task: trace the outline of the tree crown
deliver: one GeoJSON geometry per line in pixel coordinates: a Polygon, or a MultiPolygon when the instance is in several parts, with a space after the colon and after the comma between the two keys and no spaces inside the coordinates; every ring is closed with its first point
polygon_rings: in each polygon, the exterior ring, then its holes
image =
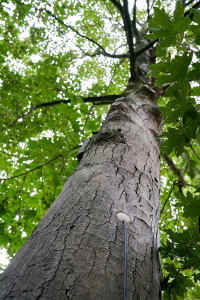
{"type": "Polygon", "coordinates": [[[77,165],[77,154],[83,141],[92,137],[95,131],[98,131],[111,103],[126,90],[128,82],[138,82],[146,87],[150,93],[160,96],[158,103],[163,117],[164,131],[160,137],[161,143],[162,165],[161,175],[163,183],[161,200],[162,204],[160,226],[162,240],[160,250],[163,260],[163,287],[165,299],[191,299],[199,296],[200,267],[199,263],[200,251],[200,208],[199,165],[200,121],[199,104],[200,88],[199,84],[200,64],[200,18],[200,1],[144,1],[144,6],[139,6],[135,0],[132,6],[127,0],[82,0],[62,2],[54,0],[50,1],[31,0],[19,1],[1,2],[1,78],[0,82],[1,96],[1,142],[0,149],[1,187],[0,200],[1,214],[0,218],[1,244],[11,257],[17,252],[59,193],[65,180],[73,172],[77,165]]]}

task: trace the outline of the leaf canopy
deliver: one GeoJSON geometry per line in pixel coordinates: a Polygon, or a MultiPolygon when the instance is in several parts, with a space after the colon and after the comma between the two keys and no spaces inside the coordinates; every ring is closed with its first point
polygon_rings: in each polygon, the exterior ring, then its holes
{"type": "MultiPolygon", "coordinates": [[[[78,165],[76,155],[84,139],[92,137],[94,131],[98,131],[108,111],[110,100],[107,95],[120,95],[126,87],[130,76],[129,52],[122,17],[114,2],[109,0],[70,0],[66,2],[54,0],[48,1],[33,0],[15,1],[10,0],[1,3],[0,22],[0,53],[1,71],[0,86],[1,96],[0,125],[1,129],[0,162],[1,181],[0,194],[0,221],[1,247],[5,248],[10,258],[17,252],[59,193],[66,179],[78,165]]],[[[200,299],[200,264],[199,260],[200,252],[199,218],[200,214],[200,188],[199,184],[200,168],[200,105],[199,101],[200,91],[199,81],[200,77],[200,14],[198,1],[190,1],[186,8],[178,1],[150,1],[150,11],[143,7],[137,7],[138,30],[142,31],[144,24],[148,21],[149,30],[146,37],[156,45],[157,62],[149,68],[149,75],[156,78],[155,85],[165,90],[165,95],[159,99],[160,110],[164,119],[164,133],[160,136],[162,157],[171,156],[167,160],[163,158],[161,174],[162,182],[162,206],[160,223],[161,237],[160,251],[163,263],[163,299],[200,299]]]]}

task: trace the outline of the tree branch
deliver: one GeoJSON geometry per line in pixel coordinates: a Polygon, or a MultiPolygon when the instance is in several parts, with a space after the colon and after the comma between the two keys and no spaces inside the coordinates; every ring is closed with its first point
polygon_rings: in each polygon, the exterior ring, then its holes
{"type": "Polygon", "coordinates": [[[160,40],[157,38],[157,39],[153,41],[148,45],[144,47],[135,53],[135,57],[137,57],[149,49],[156,43],[160,40]]]}
{"type": "Polygon", "coordinates": [[[20,193],[22,189],[26,179],[26,175],[24,175],[23,181],[19,189],[18,191],[17,189],[17,193],[20,193]]]}
{"type": "MultiPolygon", "coordinates": [[[[99,47],[102,51],[102,53],[100,54],[107,56],[107,57],[116,58],[124,58],[123,54],[121,54],[117,55],[108,53],[99,43],[88,37],[82,34],[81,34],[75,29],[71,26],[66,24],[52,13],[48,10],[49,9],[44,8],[40,10],[46,11],[45,12],[56,20],[61,24],[68,29],[72,30],[74,32],[81,37],[85,39],[86,39],[99,47]]],[[[115,1],[120,7],[121,5],[117,1],[113,0],[110,0],[114,3],[115,1]]],[[[26,5],[26,4],[19,1],[16,2],[22,5],[26,5]]],[[[35,9],[38,10],[38,8],[34,6],[35,9]]]]}
{"type": "Polygon", "coordinates": [[[139,37],[139,33],[137,29],[136,22],[137,22],[136,13],[136,8],[137,8],[136,4],[137,0],[134,0],[133,13],[133,19],[132,24],[134,35],[137,37],[139,37]]]}
{"type": "Polygon", "coordinates": [[[152,2],[150,10],[153,8],[156,0],[152,0],[154,1],[152,2]]]}
{"type": "Polygon", "coordinates": [[[185,181],[184,176],[181,171],[175,164],[173,161],[168,155],[164,154],[162,156],[165,161],[170,168],[173,172],[178,178],[178,180],[180,187],[183,187],[187,185],[187,183],[185,181]]]}
{"type": "MultiPolygon", "coordinates": [[[[159,42],[159,41],[158,37],[157,39],[153,41],[148,45],[141,49],[137,52],[135,53],[135,57],[137,57],[143,53],[144,52],[151,48],[155,43],[159,42]]],[[[199,1],[194,5],[191,7],[194,9],[196,9],[200,7],[200,1],[199,1]]],[[[184,17],[186,17],[189,13],[190,15],[190,11],[189,9],[186,13],[185,11],[184,17]]]]}
{"type": "Polygon", "coordinates": [[[160,212],[160,216],[161,215],[166,205],[170,198],[174,188],[175,184],[174,182],[172,186],[172,187],[166,199],[160,212]]]}
{"type": "Polygon", "coordinates": [[[124,0],[123,11],[123,20],[126,33],[127,37],[127,42],[129,47],[130,59],[130,65],[131,81],[134,81],[134,77],[136,76],[135,68],[136,70],[136,60],[134,51],[133,36],[132,28],[131,23],[128,7],[128,0],[124,0]]]}
{"type": "Polygon", "coordinates": [[[42,170],[43,172],[43,168],[41,168],[41,175],[42,187],[43,195],[42,200],[45,200],[45,194],[44,185],[43,174],[42,170]]]}
{"type": "MultiPolygon", "coordinates": [[[[198,188],[195,185],[189,184],[186,182],[183,174],[181,170],[177,167],[173,161],[168,155],[164,154],[162,156],[165,161],[172,171],[178,178],[178,182],[177,184],[179,187],[180,192],[182,192],[182,187],[186,187],[189,186],[194,188],[198,188]]],[[[174,182],[174,186],[176,183],[177,182],[174,182]]]]}
{"type": "Polygon", "coordinates": [[[81,129],[81,133],[83,133],[87,125],[90,115],[92,115],[92,111],[94,107],[94,105],[92,105],[92,108],[91,106],[90,111],[87,115],[85,121],[85,123],[82,130],[81,129]]]}
{"type": "Polygon", "coordinates": [[[85,103],[87,102],[91,102],[95,105],[97,106],[98,105],[105,105],[112,104],[116,99],[120,97],[120,95],[116,95],[114,94],[112,95],[102,96],[92,97],[82,98],[82,99],[85,103]]]}
{"type": "MultiPolygon", "coordinates": [[[[194,264],[192,264],[186,267],[175,268],[178,270],[183,270],[190,269],[194,266],[196,265],[194,264]]],[[[190,246],[187,247],[190,248],[190,246]]],[[[192,248],[194,248],[193,246],[192,248]]]]}
{"type": "Polygon", "coordinates": [[[8,153],[4,151],[0,151],[0,153],[13,157],[19,157],[17,155],[8,153]]]}
{"type": "Polygon", "coordinates": [[[123,19],[123,7],[122,6],[118,1],[114,0],[110,0],[114,5],[120,13],[123,19]]]}
{"type": "Polygon", "coordinates": [[[129,58],[129,54],[110,54],[106,52],[106,53],[102,51],[99,49],[97,49],[94,53],[90,54],[91,53],[86,52],[80,47],[77,45],[76,45],[85,55],[86,56],[93,57],[101,55],[112,58],[129,58]]]}
{"type": "Polygon", "coordinates": [[[191,148],[193,152],[200,161],[200,158],[198,154],[196,152],[191,144],[189,142],[190,148],[191,148]]]}
{"type": "MultiPolygon", "coordinates": [[[[124,26],[116,19],[118,18],[113,17],[113,14],[110,9],[105,0],[104,1],[104,3],[108,11],[112,17],[112,20],[114,18],[116,22],[117,22],[120,27],[124,26]]],[[[121,6],[121,5],[119,2],[118,4],[121,6]]],[[[112,3],[112,0],[111,1],[112,3]]],[[[122,12],[123,14],[123,11],[122,12]]],[[[121,15],[121,12],[120,13],[121,15]]]]}
{"type": "Polygon", "coordinates": [[[192,1],[187,1],[189,2],[185,3],[185,7],[189,5],[194,2],[194,0],[190,0],[192,1]]]}
{"type": "MultiPolygon", "coordinates": [[[[45,102],[31,107],[29,111],[17,117],[14,122],[10,125],[7,127],[9,128],[13,127],[17,122],[19,119],[23,119],[32,114],[35,110],[45,107],[49,107],[57,105],[62,103],[67,104],[71,102],[70,98],[65,100],[58,100],[49,102],[45,102]]],[[[108,105],[113,103],[120,95],[116,95],[115,94],[111,95],[102,96],[86,97],[81,97],[84,102],[87,103],[91,102],[92,104],[96,106],[101,105],[108,105]]],[[[66,92],[62,89],[54,88],[59,91],[66,92]]],[[[2,131],[6,130],[8,128],[3,128],[2,131]]]]}
{"type": "Polygon", "coordinates": [[[200,1],[199,1],[194,5],[191,7],[194,9],[196,9],[200,7],[200,1]]]}
{"type": "Polygon", "coordinates": [[[149,23],[150,15],[150,11],[149,0],[145,0],[147,1],[147,20],[149,23]]]}
{"type": "Polygon", "coordinates": [[[52,162],[62,156],[64,155],[61,154],[57,156],[49,161],[45,163],[30,170],[18,175],[7,178],[0,178],[0,181],[3,181],[4,179],[4,181],[20,177],[28,174],[29,173],[41,168],[46,165],[52,162]]]}
{"type": "Polygon", "coordinates": [[[115,76],[117,68],[123,63],[124,59],[120,60],[116,66],[115,66],[112,77],[111,77],[109,85],[110,85],[113,80],[113,79],[115,76]]]}
{"type": "MultiPolygon", "coordinates": [[[[199,1],[194,5],[191,7],[194,9],[198,9],[200,6],[200,1],[199,1]]],[[[190,14],[190,9],[184,13],[184,17],[185,17],[190,14]]]]}
{"type": "Polygon", "coordinates": [[[42,9],[45,11],[52,17],[65,27],[68,29],[72,30],[74,32],[81,37],[91,42],[96,45],[102,50],[102,51],[101,55],[102,54],[108,57],[115,58],[120,58],[124,57],[122,53],[122,56],[121,54],[117,55],[108,53],[99,43],[88,37],[87,36],[80,33],[75,29],[71,26],[66,24],[53,14],[48,10],[46,9],[42,9]]]}
{"type": "MultiPolygon", "coordinates": [[[[116,53],[111,54],[101,51],[98,47],[91,55],[89,52],[85,52],[82,48],[83,47],[81,47],[72,40],[69,39],[71,43],[72,42],[79,50],[84,53],[84,56],[80,57],[73,58],[76,59],[80,59],[86,56],[93,57],[101,55],[113,58],[129,58],[129,54],[114,54],[116,53]]],[[[65,35],[65,33],[58,28],[58,31],[63,35],[65,35]]],[[[118,46],[117,50],[119,48],[118,46]]]]}
{"type": "MultiPolygon", "coordinates": [[[[60,157],[63,157],[63,154],[60,154],[58,155],[49,161],[48,161],[45,163],[36,167],[21,174],[14,176],[12,176],[8,178],[0,178],[0,181],[4,181],[17,178],[23,176],[25,176],[30,173],[38,169],[40,169],[44,167],[45,165],[49,164],[54,161],[60,157]]],[[[78,148],[80,148],[79,144],[78,146],[76,146],[69,150],[69,152],[70,152],[78,148]]]]}

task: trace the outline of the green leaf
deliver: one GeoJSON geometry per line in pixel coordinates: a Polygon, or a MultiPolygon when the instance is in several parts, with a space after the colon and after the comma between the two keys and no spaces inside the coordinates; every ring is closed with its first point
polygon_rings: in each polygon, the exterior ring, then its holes
{"type": "Polygon", "coordinates": [[[164,132],[160,137],[167,137],[167,140],[164,141],[161,146],[161,149],[164,153],[169,154],[173,152],[174,149],[177,156],[177,157],[181,155],[182,154],[184,150],[184,146],[186,145],[186,141],[183,135],[179,134],[179,132],[177,129],[168,127],[168,132],[164,132]]]}
{"type": "Polygon", "coordinates": [[[198,32],[196,36],[195,43],[198,45],[200,45],[200,32],[198,32]]]}
{"type": "Polygon", "coordinates": [[[194,273],[193,275],[194,279],[195,282],[200,281],[200,273],[196,273],[198,274],[194,273]]]}
{"type": "Polygon", "coordinates": [[[172,22],[170,18],[167,13],[166,13],[164,9],[159,9],[158,7],[154,7],[154,19],[156,23],[157,24],[162,28],[168,28],[172,27],[173,28],[172,22]]]}
{"type": "Polygon", "coordinates": [[[184,172],[188,171],[188,175],[193,179],[195,176],[197,172],[197,165],[196,161],[192,160],[188,160],[183,168],[184,172]]]}
{"type": "Polygon", "coordinates": [[[200,11],[197,9],[195,9],[191,8],[191,12],[193,13],[193,21],[199,24],[200,26],[200,11]]]}
{"type": "Polygon", "coordinates": [[[184,16],[184,8],[180,1],[176,1],[176,5],[173,15],[173,20],[175,24],[179,23],[181,19],[182,20],[184,16]]]}

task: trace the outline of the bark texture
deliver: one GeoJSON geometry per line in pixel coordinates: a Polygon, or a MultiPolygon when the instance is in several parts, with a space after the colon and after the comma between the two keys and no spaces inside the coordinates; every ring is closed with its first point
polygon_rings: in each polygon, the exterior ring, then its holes
{"type": "Polygon", "coordinates": [[[128,225],[128,270],[127,299],[152,300],[161,299],[160,285],[161,273],[159,256],[157,250],[159,243],[158,225],[160,206],[160,166],[159,145],[156,137],[160,132],[160,116],[152,95],[142,84],[131,84],[126,93],[114,102],[100,132],[90,142],[78,167],[74,173],[66,182],[61,193],[34,231],[26,243],[18,253],[1,276],[0,285],[0,299],[31,299],[108,300],[123,300],[124,235],[122,222],[118,220],[117,214],[120,210],[130,216],[131,221],[128,225]]]}

